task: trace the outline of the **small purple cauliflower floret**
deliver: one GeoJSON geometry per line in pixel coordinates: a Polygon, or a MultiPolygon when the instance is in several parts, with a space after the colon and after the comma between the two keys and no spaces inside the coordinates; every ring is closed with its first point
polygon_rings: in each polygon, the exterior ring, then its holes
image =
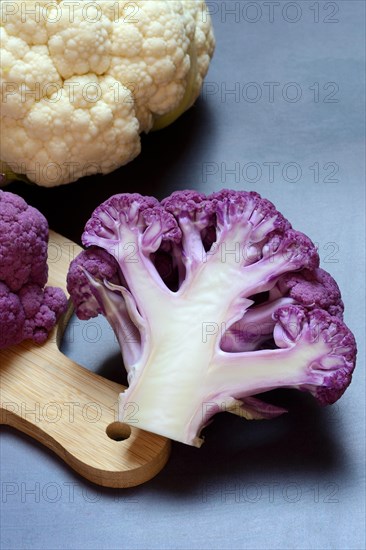
{"type": "Polygon", "coordinates": [[[81,252],[71,264],[68,275],[68,286],[75,288],[73,295],[73,302],[79,318],[85,320],[95,317],[99,314],[103,314],[103,309],[97,298],[93,293],[86,273],[102,281],[105,279],[111,283],[118,284],[122,284],[118,274],[119,269],[116,260],[104,251],[92,246],[91,248],[81,252]]]}
{"type": "Polygon", "coordinates": [[[0,280],[6,284],[11,291],[17,291],[27,283],[35,283],[42,286],[46,284],[48,275],[47,258],[48,224],[43,215],[34,208],[30,206],[20,197],[12,193],[0,191],[0,280]]]}
{"type": "Polygon", "coordinates": [[[340,319],[331,315],[326,311],[319,309],[308,310],[298,306],[290,305],[279,308],[273,315],[276,322],[274,330],[274,339],[279,348],[291,348],[302,345],[307,349],[311,344],[313,349],[319,348],[319,352],[308,366],[304,377],[305,383],[298,383],[299,389],[311,392],[321,405],[332,404],[340,398],[350,383],[356,359],[356,347],[353,335],[340,319]]]}
{"type": "MultiPolygon", "coordinates": [[[[339,288],[336,282],[329,273],[320,268],[306,269],[287,273],[280,277],[278,281],[265,298],[261,297],[260,303],[254,305],[246,311],[242,319],[233,324],[224,335],[221,344],[222,349],[226,351],[247,351],[258,349],[272,338],[273,330],[275,325],[274,312],[280,307],[287,304],[297,304],[310,310],[321,308],[329,313],[342,319],[344,308],[339,288]]],[[[258,298],[253,296],[254,301],[258,298]]]]}
{"type": "Polygon", "coordinates": [[[344,305],[341,298],[340,290],[336,282],[331,275],[319,267],[318,269],[310,270],[305,269],[298,273],[285,274],[279,281],[277,285],[279,292],[292,298],[294,302],[302,305],[310,309],[321,308],[327,311],[332,315],[343,318],[344,305]]]}
{"type": "Polygon", "coordinates": [[[311,393],[323,406],[339,399],[351,381],[356,358],[356,345],[353,335],[343,322],[343,304],[338,286],[331,276],[320,268],[317,248],[307,236],[295,230],[273,204],[256,193],[225,190],[208,196],[194,191],[177,191],[159,203],[156,199],[135,194],[115,195],[97,208],[86,225],[82,240],[87,249],[72,262],[68,277],[68,288],[80,318],[85,319],[103,313],[118,337],[128,375],[129,387],[120,397],[119,417],[122,422],[138,423],[139,427],[191,445],[201,446],[200,432],[216,412],[228,411],[250,419],[272,418],[286,411],[282,407],[265,404],[257,395],[278,388],[292,388],[311,393]]]}
{"type": "Polygon", "coordinates": [[[48,233],[48,225],[46,220],[40,212],[26,203],[21,197],[9,192],[0,191],[0,349],[13,345],[29,339],[39,344],[43,343],[61,315],[65,311],[67,303],[65,293],[59,288],[45,287],[48,276],[47,255],[48,233]]]}

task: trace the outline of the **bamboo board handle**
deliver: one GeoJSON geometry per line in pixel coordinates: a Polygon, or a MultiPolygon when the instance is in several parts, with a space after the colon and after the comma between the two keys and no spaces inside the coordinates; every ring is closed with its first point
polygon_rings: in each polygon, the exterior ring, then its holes
{"type": "MultiPolygon", "coordinates": [[[[59,323],[45,344],[41,346],[28,342],[0,351],[0,370],[1,390],[0,423],[9,425],[33,437],[52,450],[76,471],[87,479],[100,485],[119,488],[135,486],[149,480],[162,469],[169,457],[171,443],[168,439],[116,422],[118,394],[125,388],[85,369],[61,353],[57,344],[62,336],[63,323],[59,323]]],[[[80,250],[78,246],[54,232],[50,232],[49,253],[49,285],[59,286],[65,289],[67,272],[70,261],[80,250]]]]}

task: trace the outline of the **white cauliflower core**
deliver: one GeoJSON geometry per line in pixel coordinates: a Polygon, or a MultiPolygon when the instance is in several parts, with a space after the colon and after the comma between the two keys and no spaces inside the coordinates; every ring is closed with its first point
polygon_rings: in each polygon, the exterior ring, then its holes
{"type": "Polygon", "coordinates": [[[50,187],[75,181],[83,176],[98,173],[107,174],[135,158],[140,152],[140,133],[167,126],[194,103],[198,96],[214,50],[214,39],[211,22],[204,0],[101,0],[97,1],[43,0],[0,0],[0,31],[1,57],[0,61],[1,127],[0,158],[13,172],[24,175],[37,184],[50,187]]]}

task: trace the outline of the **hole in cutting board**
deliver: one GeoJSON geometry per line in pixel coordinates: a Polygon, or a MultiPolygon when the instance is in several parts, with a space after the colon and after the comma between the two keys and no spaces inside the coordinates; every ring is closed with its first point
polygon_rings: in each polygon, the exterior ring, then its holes
{"type": "Polygon", "coordinates": [[[115,441],[123,441],[129,438],[131,434],[131,427],[127,424],[121,422],[115,421],[108,425],[106,429],[106,432],[109,438],[115,441]]]}

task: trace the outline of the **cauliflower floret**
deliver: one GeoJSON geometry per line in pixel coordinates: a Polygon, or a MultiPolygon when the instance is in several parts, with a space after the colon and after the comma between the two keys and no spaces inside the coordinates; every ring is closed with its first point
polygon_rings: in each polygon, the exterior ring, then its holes
{"type": "Polygon", "coordinates": [[[81,77],[73,77],[65,81],[62,89],[49,98],[44,98],[35,104],[22,121],[22,126],[15,126],[12,118],[4,117],[3,122],[4,139],[1,147],[11,166],[16,166],[19,157],[29,159],[27,177],[45,187],[73,181],[91,173],[108,173],[138,155],[140,151],[139,124],[134,114],[133,102],[130,92],[125,88],[119,90],[121,101],[115,101],[114,86],[117,82],[111,77],[98,77],[92,73],[81,77]],[[30,146],[36,142],[35,148],[30,146]],[[10,136],[16,136],[15,140],[10,136]]]}
{"type": "Polygon", "coordinates": [[[0,191],[0,349],[19,343],[27,338],[39,343],[43,343],[61,315],[65,311],[67,303],[66,297],[61,289],[52,287],[45,287],[48,276],[47,256],[48,226],[46,219],[39,211],[29,205],[20,197],[12,193],[0,191]]]}
{"type": "MultiPolygon", "coordinates": [[[[61,80],[49,57],[47,48],[33,51],[26,41],[19,37],[13,36],[4,28],[0,26],[0,46],[1,50],[0,65],[0,88],[1,110],[1,122],[3,117],[10,117],[15,120],[23,118],[35,102],[38,88],[38,100],[41,95],[41,86],[47,86],[50,81],[50,74],[59,84],[61,80]]],[[[3,10],[3,3],[0,8],[3,10]]]]}
{"type": "Polygon", "coordinates": [[[103,15],[99,14],[95,7],[91,4],[90,8],[94,10],[92,14],[90,9],[86,12],[82,5],[74,10],[72,24],[70,26],[70,14],[62,10],[60,19],[55,23],[46,23],[49,37],[48,46],[50,54],[61,76],[66,79],[76,75],[83,75],[89,73],[101,75],[107,72],[110,64],[110,54],[111,44],[110,37],[112,25],[111,21],[103,15]]]}
{"type": "Polygon", "coordinates": [[[35,104],[44,97],[49,97],[54,90],[62,87],[62,80],[53,63],[50,57],[46,46],[34,46],[26,52],[22,59],[14,63],[10,64],[6,71],[8,84],[1,87],[2,112],[2,116],[17,119],[23,119],[35,104]]]}
{"type": "Polygon", "coordinates": [[[202,11],[207,9],[204,0],[138,0],[134,2],[102,0],[93,2],[72,3],[65,0],[27,2],[3,0],[1,4],[1,130],[0,158],[7,166],[0,170],[8,174],[8,168],[42,186],[52,186],[72,182],[85,175],[110,172],[134,159],[140,152],[140,133],[168,126],[197,100],[214,49],[214,39],[210,18],[202,11]]]}
{"type": "Polygon", "coordinates": [[[164,5],[157,16],[156,1],[146,0],[136,3],[138,10],[137,22],[133,28],[122,18],[115,22],[114,27],[111,69],[112,75],[132,90],[136,101],[136,106],[142,130],[147,132],[153,125],[157,130],[171,123],[195,102],[198,96],[213,53],[215,42],[210,18],[202,12],[207,9],[204,1],[158,2],[164,5]]]}
{"type": "MultiPolygon", "coordinates": [[[[191,63],[188,53],[189,48],[194,36],[194,26],[189,24],[183,15],[181,2],[159,2],[159,11],[155,1],[148,0],[136,3],[139,9],[133,31],[130,24],[123,17],[114,23],[113,36],[113,54],[110,72],[115,78],[129,87],[133,86],[136,103],[142,130],[147,131],[152,127],[155,115],[165,114],[178,106],[184,95],[188,75],[191,63]],[[168,89],[172,82],[176,83],[174,89],[168,89]],[[132,46],[130,51],[129,45],[130,41],[132,46]]],[[[189,12],[188,19],[192,19],[189,12]]]]}
{"type": "Polygon", "coordinates": [[[26,2],[2,0],[0,4],[0,22],[6,27],[7,31],[10,35],[18,37],[24,41],[30,46],[38,44],[47,44],[48,40],[48,35],[46,27],[47,20],[51,15],[52,4],[57,5],[60,0],[27,0],[26,2]]]}

